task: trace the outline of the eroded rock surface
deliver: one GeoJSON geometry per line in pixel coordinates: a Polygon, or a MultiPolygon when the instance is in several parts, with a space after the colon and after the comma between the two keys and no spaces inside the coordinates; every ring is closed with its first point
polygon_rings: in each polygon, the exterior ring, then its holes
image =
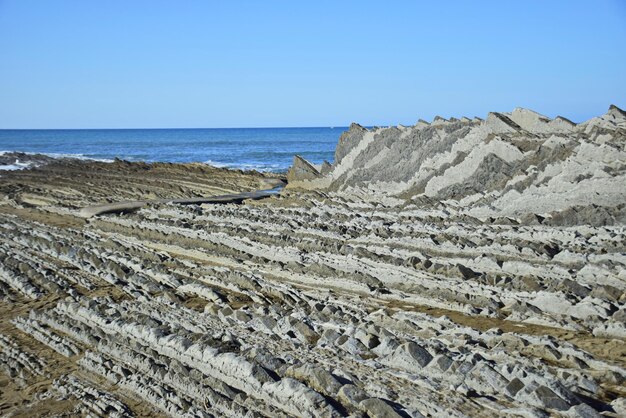
{"type": "MultiPolygon", "coordinates": [[[[0,414],[30,416],[262,416],[357,417],[538,416],[620,416],[626,408],[626,241],[624,224],[612,209],[623,203],[581,205],[575,217],[562,205],[558,211],[503,212],[496,204],[508,182],[488,173],[496,169],[518,177],[510,162],[535,158],[540,173],[559,161],[529,156],[510,139],[522,131],[525,138],[559,130],[554,141],[575,141],[568,154],[577,156],[591,131],[610,136],[595,141],[623,153],[620,112],[611,120],[610,113],[581,127],[562,119],[549,120],[521,110],[480,120],[436,121],[411,128],[369,131],[355,125],[342,138],[334,166],[318,171],[318,190],[289,190],[266,200],[222,205],[148,205],[132,213],[103,215],[86,220],[78,216],[82,206],[97,204],[104,194],[122,199],[179,198],[249,191],[268,179],[262,175],[192,166],[79,163],[60,163],[0,176],[0,414]],[[394,175],[406,178],[412,163],[414,177],[445,147],[451,150],[486,123],[499,129],[489,142],[495,158],[481,153],[469,162],[485,175],[470,175],[493,188],[477,200],[471,188],[446,181],[402,188],[368,191],[365,181],[383,169],[367,171],[392,152],[398,130],[415,136],[414,147],[424,147],[422,154],[405,152],[411,162],[396,161],[394,175]],[[80,182],[74,174],[92,164],[97,172],[80,182]],[[438,135],[439,141],[420,141],[422,129],[438,135]],[[143,182],[141,170],[156,172],[143,182]],[[491,207],[488,216],[473,211],[491,207]],[[604,221],[588,222],[591,216],[601,216],[604,221]]],[[[608,177],[620,179],[622,161],[606,159],[608,177]]],[[[470,163],[450,154],[448,168],[435,169],[431,180],[457,165],[470,163]]],[[[533,180],[523,177],[518,194],[527,193],[533,180]]],[[[607,178],[594,171],[598,185],[607,178]]],[[[564,175],[553,169],[552,179],[564,175]]]]}
{"type": "Polygon", "coordinates": [[[551,119],[529,110],[519,108],[510,113],[490,113],[485,120],[464,118],[447,120],[438,117],[431,123],[420,121],[415,126],[366,129],[354,123],[339,140],[332,169],[325,176],[301,178],[291,182],[290,188],[339,192],[377,201],[384,195],[418,203],[428,200],[442,202],[466,214],[483,220],[494,216],[537,217],[550,223],[561,225],[575,225],[589,223],[593,225],[625,224],[626,218],[626,112],[612,105],[606,114],[577,125],[562,117],[551,119]]]}

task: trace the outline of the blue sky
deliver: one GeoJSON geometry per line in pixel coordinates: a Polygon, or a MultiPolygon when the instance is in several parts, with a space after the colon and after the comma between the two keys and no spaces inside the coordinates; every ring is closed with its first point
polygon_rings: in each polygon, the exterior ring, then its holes
{"type": "Polygon", "coordinates": [[[626,108],[626,0],[562,1],[371,1],[231,1],[61,1],[0,0],[0,128],[80,128],[344,126],[353,121],[368,125],[409,124],[420,118],[485,115],[489,110],[508,111],[520,105],[551,116],[562,115],[579,122],[605,112],[611,103],[626,108]]]}

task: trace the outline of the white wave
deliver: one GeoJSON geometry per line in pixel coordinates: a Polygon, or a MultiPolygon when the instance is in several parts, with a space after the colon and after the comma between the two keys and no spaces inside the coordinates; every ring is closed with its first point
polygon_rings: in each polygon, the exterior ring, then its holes
{"type": "Polygon", "coordinates": [[[15,150],[14,151],[8,150],[0,150],[0,156],[7,154],[14,153],[19,153],[29,155],[43,155],[51,158],[58,159],[68,158],[89,161],[93,161],[110,163],[115,161],[113,159],[109,159],[88,157],[83,154],[63,153],[57,153],[35,152],[30,152],[15,150]]]}
{"type": "Polygon", "coordinates": [[[12,171],[21,170],[34,167],[36,166],[35,164],[31,162],[27,163],[21,163],[16,158],[16,160],[13,164],[5,165],[0,165],[0,171],[12,171]]]}
{"type": "Polygon", "coordinates": [[[203,163],[214,167],[221,168],[228,168],[229,166],[228,164],[222,163],[215,161],[211,160],[207,160],[203,163]]]}
{"type": "MultiPolygon", "coordinates": [[[[262,172],[279,172],[286,171],[289,167],[282,164],[272,163],[227,163],[211,160],[207,160],[203,163],[218,168],[238,169],[245,170],[254,170],[262,172]]],[[[84,154],[32,152],[1,150],[0,156],[12,153],[19,153],[29,155],[42,155],[56,159],[64,159],[64,158],[111,163],[115,161],[112,159],[96,158],[85,156],[84,154]]],[[[20,162],[17,158],[14,164],[4,165],[0,165],[0,170],[19,170],[39,166],[33,162],[20,162]]],[[[142,161],[131,156],[123,157],[125,161],[142,161]]]]}
{"type": "Polygon", "coordinates": [[[226,163],[210,160],[206,160],[204,163],[211,166],[219,168],[239,169],[244,170],[254,170],[262,172],[278,172],[288,170],[286,169],[290,168],[280,164],[260,163],[256,164],[248,163],[226,163]]]}

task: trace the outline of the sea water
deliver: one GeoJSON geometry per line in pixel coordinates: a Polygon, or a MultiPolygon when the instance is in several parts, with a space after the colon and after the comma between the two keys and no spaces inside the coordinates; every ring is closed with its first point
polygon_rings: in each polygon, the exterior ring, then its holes
{"type": "MultiPolygon", "coordinates": [[[[118,158],[129,161],[162,162],[203,162],[214,166],[243,169],[253,169],[261,171],[283,172],[289,168],[296,153],[314,163],[332,162],[335,148],[339,137],[346,128],[317,127],[313,128],[231,128],[209,129],[100,129],[78,130],[0,130],[0,152],[15,151],[44,154],[55,157],[65,156],[109,161],[118,158]]],[[[20,168],[19,161],[13,166],[20,168]]]]}

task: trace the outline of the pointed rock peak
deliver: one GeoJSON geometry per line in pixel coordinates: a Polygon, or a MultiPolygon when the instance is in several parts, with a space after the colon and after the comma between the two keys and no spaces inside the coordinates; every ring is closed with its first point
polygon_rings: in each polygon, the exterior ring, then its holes
{"type": "Polygon", "coordinates": [[[615,105],[611,104],[607,113],[607,114],[617,119],[626,120],[626,112],[615,105]]]}
{"type": "Polygon", "coordinates": [[[554,120],[558,120],[561,121],[566,122],[572,125],[576,125],[577,124],[567,118],[564,117],[559,115],[557,116],[556,116],[554,120]]]}
{"type": "Polygon", "coordinates": [[[353,122],[354,123],[351,123],[349,127],[349,131],[366,131],[368,130],[361,125],[357,123],[353,122]]]}
{"type": "Polygon", "coordinates": [[[560,124],[565,124],[573,127],[576,126],[576,123],[562,116],[557,116],[552,122],[551,120],[551,124],[556,124],[557,122],[560,124]]]}
{"type": "Polygon", "coordinates": [[[556,118],[550,121],[547,125],[548,129],[543,132],[549,133],[551,132],[558,133],[570,132],[576,127],[575,123],[566,118],[561,116],[557,116],[556,118]]]}
{"type": "Polygon", "coordinates": [[[529,132],[536,133],[546,133],[550,128],[551,119],[543,115],[528,109],[520,108],[516,108],[509,116],[511,120],[521,127],[523,129],[529,132]]]}
{"type": "Polygon", "coordinates": [[[486,124],[494,133],[514,133],[520,131],[522,128],[507,116],[501,113],[495,112],[490,112],[487,117],[486,124]]]}
{"type": "Polygon", "coordinates": [[[454,117],[451,117],[449,120],[449,122],[457,122],[460,120],[454,117]]]}
{"type": "MultiPolygon", "coordinates": [[[[363,138],[369,131],[362,126],[356,123],[352,123],[347,131],[344,131],[339,138],[339,140],[335,150],[335,165],[338,165],[341,161],[363,138]]],[[[372,131],[376,132],[378,128],[374,127],[372,131]]]]}
{"type": "Polygon", "coordinates": [[[593,118],[578,125],[583,128],[585,132],[590,132],[593,128],[612,129],[620,128],[622,129],[626,128],[626,112],[614,105],[610,105],[608,112],[601,116],[593,118]]]}
{"type": "Polygon", "coordinates": [[[438,125],[443,124],[449,122],[444,118],[443,117],[436,115],[438,116],[435,116],[432,122],[432,125],[438,125]]]}
{"type": "Polygon", "coordinates": [[[293,163],[287,174],[287,178],[288,182],[299,181],[304,180],[308,180],[320,177],[320,172],[315,166],[299,155],[295,155],[294,158],[293,163]]]}
{"type": "Polygon", "coordinates": [[[418,129],[422,129],[427,127],[430,126],[430,123],[423,120],[424,119],[419,119],[417,123],[413,126],[418,129]]]}
{"type": "Polygon", "coordinates": [[[464,117],[461,117],[460,121],[465,122],[471,122],[471,121],[468,117],[462,116],[464,117]]]}
{"type": "Polygon", "coordinates": [[[537,119],[546,121],[546,122],[550,120],[550,118],[546,116],[532,110],[524,108],[518,107],[516,108],[515,108],[511,114],[511,119],[515,120],[516,117],[523,117],[531,119],[537,119]]]}
{"type": "Polygon", "coordinates": [[[332,166],[328,161],[324,161],[321,165],[320,172],[321,175],[325,175],[331,171],[332,171],[332,166]]]}
{"type": "Polygon", "coordinates": [[[316,172],[318,171],[312,163],[311,163],[303,157],[299,155],[295,155],[294,158],[294,164],[303,165],[316,172]]]}

